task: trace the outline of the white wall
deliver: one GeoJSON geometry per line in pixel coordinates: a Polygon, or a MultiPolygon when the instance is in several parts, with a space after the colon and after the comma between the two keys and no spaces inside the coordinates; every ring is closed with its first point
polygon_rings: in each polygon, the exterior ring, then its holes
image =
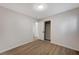
{"type": "Polygon", "coordinates": [[[9,49],[16,47],[22,44],[27,43],[31,41],[32,41],[33,37],[33,26],[35,22],[34,20],[24,15],[21,15],[21,14],[10,10],[2,7],[0,7],[0,52],[2,52],[9,49]]]}
{"type": "Polygon", "coordinates": [[[48,19],[52,20],[51,21],[51,41],[52,43],[67,47],[73,49],[78,50],[79,52],[79,36],[78,38],[79,34],[79,23],[78,25],[79,21],[79,8],[75,9],[68,11],[55,15],[48,18],[42,19],[44,20],[37,22],[41,25],[38,26],[39,28],[38,32],[39,30],[39,38],[43,39],[44,41],[44,34],[43,36],[42,32],[44,29],[44,21],[46,21],[48,19]]]}
{"type": "Polygon", "coordinates": [[[38,31],[38,22],[36,20],[33,27],[33,34],[34,32],[33,36],[36,38],[40,37],[39,36],[38,31]]]}
{"type": "MultiPolygon", "coordinates": [[[[79,35],[77,34],[78,32],[78,25],[79,25],[77,21],[79,20],[78,17],[79,17],[78,13],[79,15],[79,8],[77,9],[76,9],[66,12],[59,14],[54,16],[54,20],[52,21],[55,21],[51,24],[53,24],[52,29],[54,25],[54,30],[53,28],[54,34],[54,43],[62,45],[72,49],[79,50],[79,45],[78,47],[79,43],[79,38],[78,37],[79,35]]],[[[52,40],[52,42],[53,42],[53,41],[52,40]]]]}

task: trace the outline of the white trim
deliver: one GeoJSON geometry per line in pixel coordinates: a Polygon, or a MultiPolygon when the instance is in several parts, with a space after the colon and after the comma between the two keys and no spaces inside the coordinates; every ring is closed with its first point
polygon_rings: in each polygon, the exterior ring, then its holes
{"type": "Polygon", "coordinates": [[[2,50],[0,50],[0,53],[2,53],[12,49],[17,47],[21,46],[30,42],[33,42],[31,41],[27,42],[23,42],[19,44],[16,45],[16,43],[14,46],[6,48],[2,50]]]}

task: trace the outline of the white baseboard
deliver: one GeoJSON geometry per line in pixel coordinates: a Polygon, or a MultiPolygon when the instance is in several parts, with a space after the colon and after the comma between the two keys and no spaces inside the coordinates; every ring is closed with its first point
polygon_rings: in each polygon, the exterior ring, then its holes
{"type": "Polygon", "coordinates": [[[6,49],[0,50],[0,53],[2,53],[12,49],[20,46],[26,44],[30,42],[33,42],[31,41],[27,42],[23,42],[19,44],[16,45],[15,43],[15,45],[11,47],[7,47],[6,49]]]}
{"type": "Polygon", "coordinates": [[[58,43],[54,42],[51,42],[51,43],[64,47],[74,50],[79,51],[79,49],[73,48],[74,47],[69,47],[69,46],[58,43]]]}

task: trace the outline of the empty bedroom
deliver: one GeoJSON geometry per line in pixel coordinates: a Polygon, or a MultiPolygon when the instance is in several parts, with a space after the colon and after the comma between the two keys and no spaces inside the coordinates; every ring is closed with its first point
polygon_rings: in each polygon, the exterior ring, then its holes
{"type": "Polygon", "coordinates": [[[79,3],[0,3],[0,55],[79,55],[79,3]]]}

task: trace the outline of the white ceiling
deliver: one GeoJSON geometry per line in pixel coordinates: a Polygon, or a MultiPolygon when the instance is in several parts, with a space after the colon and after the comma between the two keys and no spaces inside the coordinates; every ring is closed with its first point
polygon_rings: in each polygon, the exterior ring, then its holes
{"type": "Polygon", "coordinates": [[[75,3],[71,4],[73,3],[47,3],[47,9],[42,11],[37,11],[33,9],[34,3],[1,3],[0,6],[2,6],[9,9],[13,10],[17,12],[22,13],[36,19],[40,19],[45,18],[45,17],[54,15],[59,13],[73,9],[79,7],[79,4],[75,3]]]}

